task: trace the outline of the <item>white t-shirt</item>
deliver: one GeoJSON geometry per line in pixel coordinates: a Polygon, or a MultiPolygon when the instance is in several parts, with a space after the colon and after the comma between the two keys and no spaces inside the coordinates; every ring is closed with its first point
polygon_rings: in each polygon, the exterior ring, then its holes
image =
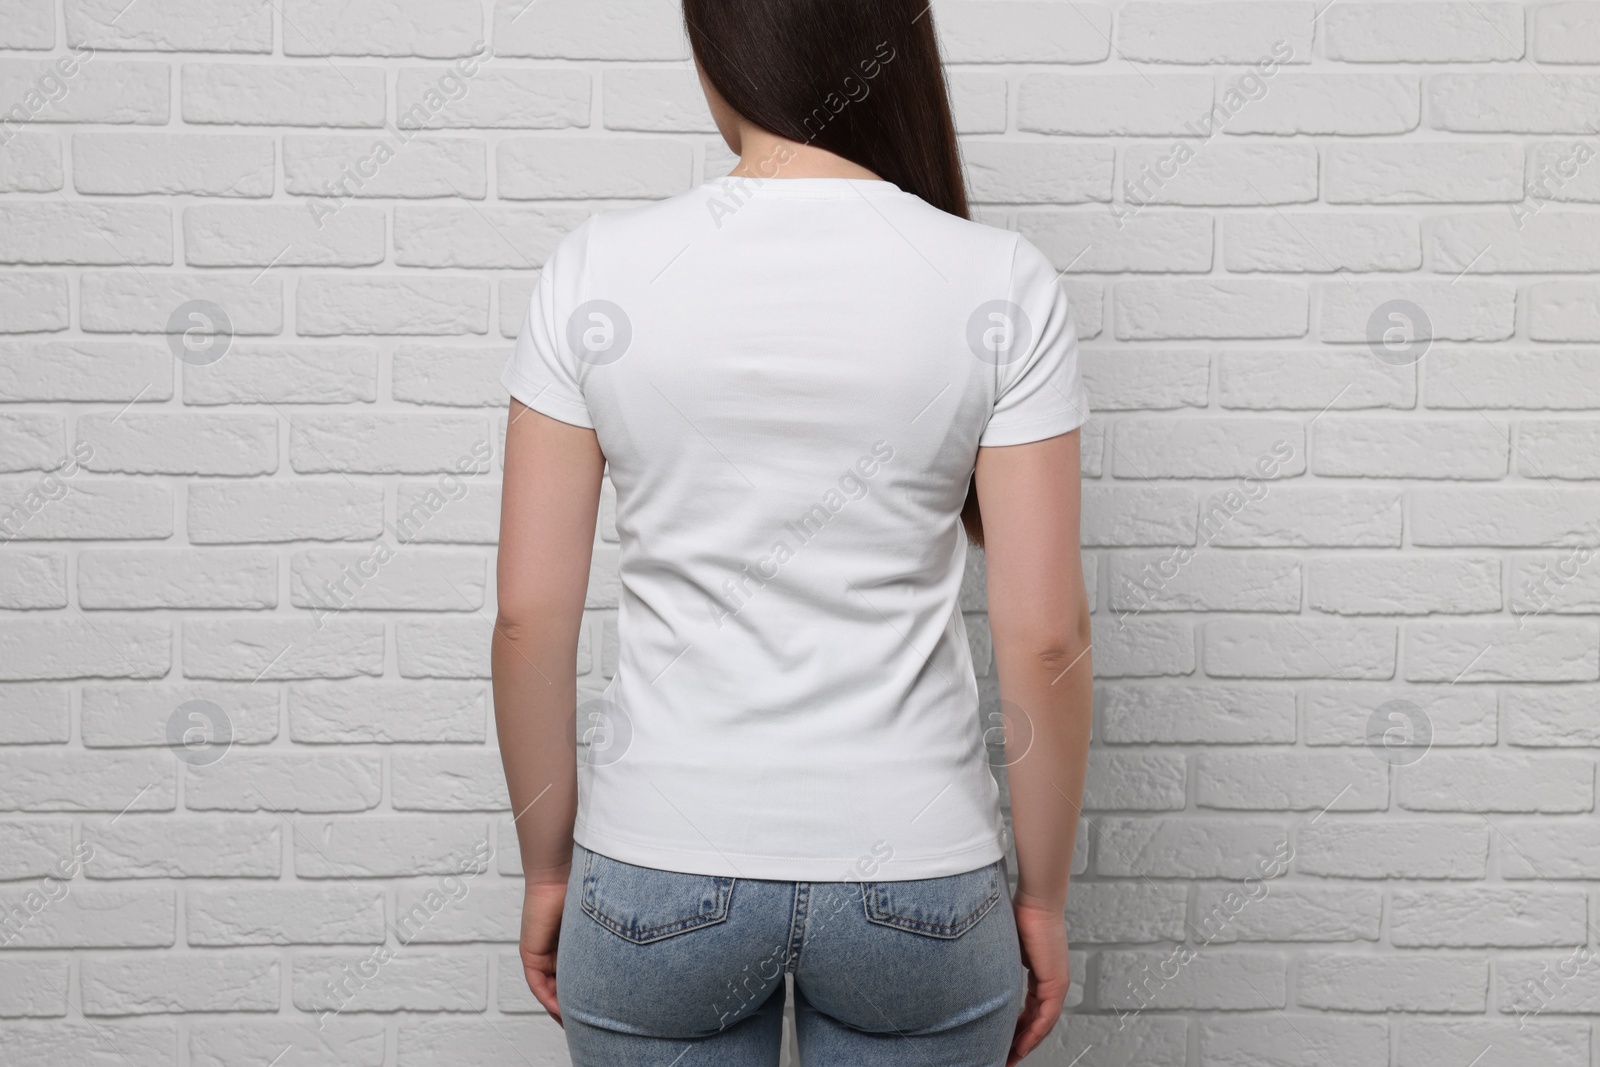
{"type": "Polygon", "coordinates": [[[618,664],[602,701],[580,707],[579,808],[574,837],[583,846],[629,863],[689,873],[782,880],[915,879],[971,871],[1002,856],[1002,819],[978,715],[979,698],[958,599],[968,541],[958,519],[979,447],[1020,444],[1069,432],[1088,418],[1070,307],[1048,258],[1018,234],[950,216],[887,181],[832,178],[719,179],[654,204],[592,216],[563,240],[545,265],[502,381],[517,400],[556,419],[595,430],[615,487],[621,589],[618,664]]]}

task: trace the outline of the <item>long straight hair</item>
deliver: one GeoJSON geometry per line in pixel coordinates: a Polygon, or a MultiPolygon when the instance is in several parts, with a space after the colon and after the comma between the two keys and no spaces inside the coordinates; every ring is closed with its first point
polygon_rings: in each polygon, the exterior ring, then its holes
{"type": "MultiPolygon", "coordinates": [[[[694,55],[706,78],[733,110],[750,122],[781,137],[824,149],[864,167],[935,207],[964,219],[970,216],[952,114],[929,3],[924,0],[683,0],[684,19],[694,55]]],[[[981,546],[984,538],[975,484],[970,479],[961,518],[971,541],[981,546]]]]}

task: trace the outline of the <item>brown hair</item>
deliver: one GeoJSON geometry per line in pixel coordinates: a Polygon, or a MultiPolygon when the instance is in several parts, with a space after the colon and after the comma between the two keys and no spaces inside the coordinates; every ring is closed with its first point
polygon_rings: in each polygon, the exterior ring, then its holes
{"type": "MultiPolygon", "coordinates": [[[[970,217],[948,92],[932,21],[931,6],[924,0],[683,0],[684,19],[694,55],[706,78],[733,110],[750,122],[781,137],[822,148],[866,168],[935,207],[962,218],[970,217]]],[[[961,518],[971,540],[981,546],[983,537],[975,484],[970,480],[961,518]]]]}

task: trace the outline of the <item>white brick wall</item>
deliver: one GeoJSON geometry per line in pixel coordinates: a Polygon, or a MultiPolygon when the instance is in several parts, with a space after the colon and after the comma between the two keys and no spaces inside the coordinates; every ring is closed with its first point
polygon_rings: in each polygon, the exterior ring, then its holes
{"type": "MultiPolygon", "coordinates": [[[[544,257],[592,209],[674,194],[730,167],[694,82],[674,0],[283,0],[0,0],[0,312],[0,777],[0,1061],[8,1065],[392,1065],[566,1063],[561,1034],[531,1001],[514,955],[519,871],[489,715],[488,658],[504,396],[496,380],[544,257]],[[176,359],[166,330],[202,331],[176,359]],[[204,343],[216,307],[232,337],[204,343]]],[[[1095,418],[1084,433],[1085,555],[1100,685],[1085,827],[1069,914],[1078,986],[1066,1021],[1030,1064],[1160,1067],[1596,1067],[1600,990],[1600,838],[1595,805],[1600,708],[1600,2],[939,0],[936,4],[977,215],[1027,234],[1061,266],[1078,315],[1095,418]],[[1394,300],[1433,340],[1382,342],[1394,300]]],[[[616,663],[615,541],[607,493],[578,667],[584,694],[598,692],[616,663]]],[[[964,597],[985,693],[994,689],[978,557],[964,597]]]]}

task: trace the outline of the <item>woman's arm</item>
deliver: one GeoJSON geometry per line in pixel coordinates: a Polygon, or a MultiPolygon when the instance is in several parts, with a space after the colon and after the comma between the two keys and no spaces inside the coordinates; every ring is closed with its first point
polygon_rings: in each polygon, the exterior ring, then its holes
{"type": "Polygon", "coordinates": [[[1021,445],[979,449],[975,475],[984,530],[990,624],[1002,698],[1022,723],[1007,722],[1008,772],[1019,884],[1013,901],[1025,959],[1030,971],[1028,1003],[1019,1022],[1011,1064],[1033,1050],[1058,1019],[1069,986],[1064,910],[1086,769],[1092,706],[1089,609],[1083,583],[1079,543],[1080,519],[1079,431],[1021,445]],[[1018,738],[1031,741],[1024,754],[1010,750],[1018,738]]]}
{"type": "Polygon", "coordinates": [[[594,431],[554,420],[512,399],[506,438],[497,580],[498,610],[491,650],[495,719],[526,882],[522,945],[525,972],[536,997],[560,1020],[555,997],[555,947],[572,850],[572,831],[576,810],[576,652],[582,619],[604,463],[594,431]]]}

